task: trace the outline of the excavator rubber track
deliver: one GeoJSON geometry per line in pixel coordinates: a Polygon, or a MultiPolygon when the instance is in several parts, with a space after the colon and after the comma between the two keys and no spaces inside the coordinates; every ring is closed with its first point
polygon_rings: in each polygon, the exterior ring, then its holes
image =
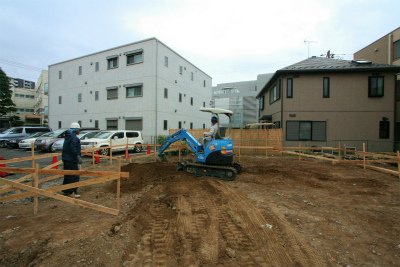
{"type": "Polygon", "coordinates": [[[213,177],[220,180],[231,181],[233,181],[236,177],[237,172],[235,168],[234,167],[218,166],[214,166],[202,164],[194,163],[186,163],[182,166],[184,171],[187,173],[192,175],[201,177],[202,176],[213,177]]]}

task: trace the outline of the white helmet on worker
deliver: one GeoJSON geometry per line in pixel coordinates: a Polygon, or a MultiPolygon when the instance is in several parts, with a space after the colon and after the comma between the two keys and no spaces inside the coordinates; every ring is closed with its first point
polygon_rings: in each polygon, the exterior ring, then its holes
{"type": "Polygon", "coordinates": [[[70,129],[78,129],[79,131],[80,127],[79,123],[75,122],[74,122],[72,123],[71,124],[69,128],[70,129]]]}

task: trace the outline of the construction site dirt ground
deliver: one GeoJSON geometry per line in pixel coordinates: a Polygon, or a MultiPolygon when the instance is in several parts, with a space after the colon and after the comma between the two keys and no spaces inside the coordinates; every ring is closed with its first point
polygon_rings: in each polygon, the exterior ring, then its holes
{"type": "MultiPolygon", "coordinates": [[[[121,181],[121,211],[119,216],[111,215],[46,198],[40,200],[38,214],[33,215],[33,202],[20,202],[4,203],[0,208],[0,266],[213,266],[400,266],[400,210],[399,177],[359,167],[355,164],[333,164],[324,161],[309,159],[299,160],[295,157],[277,158],[241,157],[243,172],[232,182],[222,181],[211,178],[191,176],[183,172],[174,171],[177,157],[168,157],[167,162],[133,163],[122,167],[122,171],[130,173],[130,178],[121,181]]],[[[116,181],[80,188],[81,200],[116,208],[116,181]]],[[[115,171],[117,167],[101,163],[95,170],[115,171]]]]}

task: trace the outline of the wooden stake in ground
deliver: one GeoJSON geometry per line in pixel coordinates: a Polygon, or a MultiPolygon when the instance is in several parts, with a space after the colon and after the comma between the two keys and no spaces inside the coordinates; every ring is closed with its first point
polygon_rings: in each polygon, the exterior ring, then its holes
{"type": "Polygon", "coordinates": [[[32,163],[32,168],[35,168],[34,152],[34,142],[32,142],[31,145],[31,149],[32,163]]]}
{"type": "Polygon", "coordinates": [[[95,164],[94,149],[94,144],[92,142],[92,164],[94,170],[95,164]]]}
{"type": "Polygon", "coordinates": [[[119,178],[117,180],[117,201],[116,208],[119,212],[120,208],[120,179],[121,175],[120,177],[121,169],[121,157],[119,157],[118,160],[118,174],[119,172],[118,176],[119,178]]]}
{"type": "Polygon", "coordinates": [[[299,143],[299,161],[301,161],[301,155],[302,151],[301,147],[301,143],[299,143]]]}
{"type": "MultiPolygon", "coordinates": [[[[33,184],[34,188],[37,188],[38,190],[38,174],[39,164],[36,164],[35,168],[35,172],[33,176],[33,184]]],[[[38,197],[37,193],[34,197],[34,214],[37,214],[38,208],[38,197]]]]}
{"type": "Polygon", "coordinates": [[[112,165],[112,138],[110,138],[110,149],[109,147],[110,154],[109,152],[110,158],[110,165],[112,165]]]}

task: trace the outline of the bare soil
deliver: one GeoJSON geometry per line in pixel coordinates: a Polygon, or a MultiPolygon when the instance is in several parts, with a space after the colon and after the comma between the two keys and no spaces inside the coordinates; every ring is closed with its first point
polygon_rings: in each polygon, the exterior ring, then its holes
{"type": "MultiPolygon", "coordinates": [[[[239,174],[234,182],[229,182],[203,177],[194,177],[182,172],[175,171],[176,157],[170,157],[167,162],[149,163],[133,163],[122,167],[122,171],[130,173],[130,178],[121,182],[121,212],[119,216],[112,216],[59,201],[45,198],[40,201],[38,214],[34,215],[32,202],[16,202],[4,203],[0,208],[0,266],[205,266],[400,266],[400,209],[399,178],[392,175],[361,168],[353,164],[336,164],[307,159],[300,161],[296,158],[242,158],[243,173],[239,174]]],[[[111,207],[116,205],[116,181],[82,188],[79,192],[83,200],[111,207]]],[[[104,170],[115,170],[115,166],[102,165],[97,168],[104,170]]]]}

